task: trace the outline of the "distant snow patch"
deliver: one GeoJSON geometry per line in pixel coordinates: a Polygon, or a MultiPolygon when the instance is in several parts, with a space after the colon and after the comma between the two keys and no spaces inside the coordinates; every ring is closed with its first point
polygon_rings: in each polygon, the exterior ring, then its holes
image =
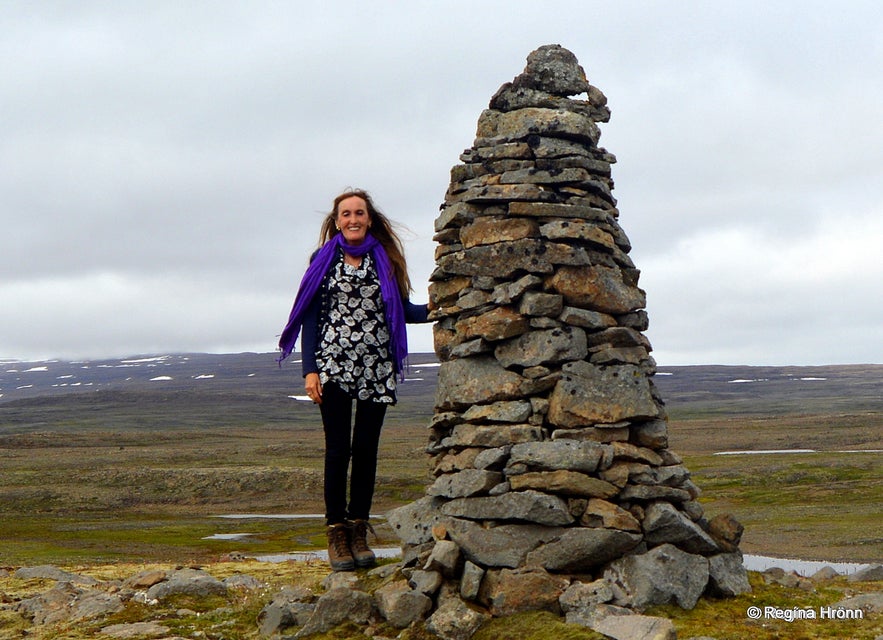
{"type": "Polygon", "coordinates": [[[219,540],[234,541],[241,540],[253,535],[255,534],[249,533],[220,533],[209,536],[201,538],[204,540],[219,540]]]}
{"type": "Polygon", "coordinates": [[[784,454],[807,453],[817,453],[817,450],[811,449],[782,449],[780,450],[741,450],[716,452],[712,455],[751,455],[774,454],[784,454]]]}
{"type": "Polygon", "coordinates": [[[206,379],[210,379],[215,377],[215,375],[213,374],[201,374],[193,377],[197,380],[206,379]]]}
{"type": "Polygon", "coordinates": [[[36,366],[38,367],[34,367],[24,370],[23,373],[34,372],[46,372],[49,370],[47,366],[36,366]]]}
{"type": "Polygon", "coordinates": [[[156,376],[158,377],[151,378],[150,381],[169,381],[173,380],[173,378],[169,376],[156,376]]]}
{"type": "Polygon", "coordinates": [[[166,355],[162,356],[150,357],[146,358],[134,359],[120,360],[121,363],[126,364],[137,364],[155,362],[161,362],[166,360],[171,356],[166,355]]]}

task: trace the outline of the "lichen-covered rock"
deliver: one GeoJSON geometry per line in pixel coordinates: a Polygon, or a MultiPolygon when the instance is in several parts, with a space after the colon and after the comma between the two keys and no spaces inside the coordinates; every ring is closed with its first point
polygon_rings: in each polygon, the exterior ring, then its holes
{"type": "Polygon", "coordinates": [[[124,604],[119,594],[110,594],[90,586],[82,587],[69,582],[59,582],[50,590],[32,597],[24,599],[14,605],[14,610],[28,618],[38,625],[89,620],[120,612],[124,609],[124,604]]]}
{"type": "Polygon", "coordinates": [[[528,57],[524,72],[513,80],[513,86],[529,88],[564,97],[584,93],[589,90],[589,84],[584,70],[579,64],[575,55],[559,45],[545,45],[532,52],[528,57]]]}
{"type": "Polygon", "coordinates": [[[526,564],[542,566],[550,571],[576,573],[589,571],[625,554],[636,547],[641,542],[641,535],[613,529],[602,529],[577,527],[567,529],[558,538],[540,546],[526,556],[526,564]]]}
{"type": "Polygon", "coordinates": [[[673,622],[666,618],[638,614],[622,616],[612,615],[601,618],[589,626],[593,630],[604,635],[604,636],[621,640],[644,638],[656,640],[676,640],[677,636],[673,622]]]}
{"type": "Polygon", "coordinates": [[[669,542],[689,553],[708,556],[718,552],[719,548],[712,538],[695,523],[671,504],[666,502],[657,502],[647,506],[642,524],[647,544],[654,545],[669,542]]]}
{"type": "Polygon", "coordinates": [[[551,526],[559,526],[573,523],[574,519],[570,514],[565,501],[559,497],[532,490],[505,493],[501,496],[485,497],[457,498],[448,502],[441,507],[442,513],[449,516],[474,520],[492,520],[529,522],[551,526]]]}
{"type": "Polygon", "coordinates": [[[511,476],[508,481],[513,491],[535,490],[559,495],[604,498],[609,498],[616,495],[620,491],[617,487],[605,481],[577,471],[561,470],[542,472],[530,472],[511,476]]]}
{"type": "Polygon", "coordinates": [[[555,441],[531,442],[513,445],[510,452],[509,459],[510,464],[522,463],[531,469],[541,471],[552,471],[562,469],[590,473],[596,471],[601,460],[604,455],[604,449],[599,445],[593,442],[583,442],[565,439],[555,441]]]}
{"type": "Polygon", "coordinates": [[[526,393],[535,383],[512,371],[506,369],[490,356],[479,357],[458,359],[442,363],[439,372],[436,394],[436,406],[439,410],[454,409],[466,409],[473,405],[504,400],[519,400],[531,394],[526,393]]]}
{"type": "Polygon", "coordinates": [[[432,602],[430,598],[422,592],[411,589],[406,580],[399,580],[387,584],[379,588],[374,594],[375,601],[380,613],[392,626],[400,629],[407,627],[416,621],[422,619],[427,612],[431,610],[432,602]]]}
{"type": "Polygon", "coordinates": [[[580,525],[587,527],[600,527],[638,533],[642,531],[641,525],[632,513],[611,502],[597,498],[588,499],[585,509],[580,517],[580,525]]]}
{"type": "Polygon", "coordinates": [[[432,540],[432,527],[444,517],[440,510],[443,500],[439,498],[428,496],[393,510],[387,513],[387,520],[402,543],[406,545],[418,545],[432,540]]]}
{"type": "Polygon", "coordinates": [[[426,491],[430,495],[451,498],[467,497],[485,493],[493,487],[502,481],[502,474],[497,472],[478,469],[465,469],[458,472],[440,476],[426,491]]]}
{"type": "Polygon", "coordinates": [[[360,625],[369,622],[374,606],[373,598],[367,593],[357,590],[344,587],[337,587],[328,591],[318,599],[315,610],[307,622],[297,633],[294,637],[299,638],[327,631],[346,621],[350,621],[360,625]]]}
{"type": "Polygon", "coordinates": [[[315,611],[315,605],[312,601],[312,593],[302,588],[288,588],[275,595],[270,603],[263,608],[258,616],[258,621],[260,634],[265,637],[271,636],[290,626],[304,626],[315,611]]]}
{"type": "Polygon", "coordinates": [[[225,595],[228,587],[221,581],[204,571],[196,569],[181,569],[168,573],[166,580],[153,585],[147,592],[147,599],[163,600],[176,595],[188,595],[200,597],[211,595],[225,595]]]}
{"type": "Polygon", "coordinates": [[[487,573],[483,581],[479,596],[480,601],[486,606],[491,614],[496,617],[511,615],[527,611],[544,610],[560,613],[559,599],[569,584],[569,580],[551,574],[539,567],[526,567],[519,569],[508,569],[492,570],[487,573]]]}
{"type": "Polygon", "coordinates": [[[644,307],[646,303],[646,293],[637,287],[635,274],[611,267],[600,265],[590,266],[564,266],[557,269],[545,282],[546,289],[563,295],[566,304],[608,314],[624,314],[644,307]]]}
{"type": "Polygon", "coordinates": [[[466,558],[477,565],[485,567],[503,567],[514,568],[523,565],[528,553],[543,543],[555,539],[563,533],[564,528],[529,524],[507,524],[486,528],[475,522],[458,519],[453,519],[448,522],[448,532],[451,538],[462,550],[466,558]]]}
{"type": "Polygon", "coordinates": [[[744,593],[752,592],[740,551],[734,553],[723,553],[709,557],[709,582],[707,588],[708,593],[715,597],[732,597],[744,593]]]}
{"type": "Polygon", "coordinates": [[[731,552],[736,552],[742,536],[744,528],[731,514],[721,514],[714,517],[709,521],[708,528],[710,534],[724,551],[731,552]]]}
{"type": "Polygon", "coordinates": [[[460,549],[456,543],[450,540],[443,539],[436,541],[424,567],[425,570],[438,572],[446,577],[453,577],[457,575],[462,563],[462,558],[460,549]]]}
{"type": "Polygon", "coordinates": [[[460,599],[449,598],[443,601],[427,621],[426,629],[443,640],[469,640],[490,617],[490,616],[469,606],[460,599]]]}
{"type": "MultiPolygon", "coordinates": [[[[499,363],[506,368],[556,364],[585,358],[588,353],[585,331],[577,327],[558,327],[551,329],[527,332],[501,344],[495,349],[494,354],[499,363]]],[[[542,315],[535,312],[533,315],[542,315]]]]}
{"type": "Polygon", "coordinates": [[[610,563],[604,572],[604,578],[609,582],[614,593],[614,604],[642,611],[654,605],[675,604],[684,609],[692,609],[706,588],[709,578],[709,561],[704,557],[687,553],[670,544],[663,544],[643,554],[623,557],[610,563]]]}
{"type": "Polygon", "coordinates": [[[653,397],[649,381],[639,368],[629,365],[603,367],[581,361],[566,364],[562,368],[564,375],[551,394],[548,420],[552,425],[568,428],[590,426],[596,423],[616,423],[628,419],[644,420],[655,418],[660,414],[660,409],[653,397]]]}

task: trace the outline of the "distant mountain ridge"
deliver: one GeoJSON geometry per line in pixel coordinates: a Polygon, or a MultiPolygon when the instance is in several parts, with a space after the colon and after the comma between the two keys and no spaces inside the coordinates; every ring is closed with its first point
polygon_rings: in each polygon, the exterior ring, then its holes
{"type": "MultiPolygon", "coordinates": [[[[0,407],[38,399],[91,392],[237,394],[253,395],[265,398],[288,398],[304,393],[297,353],[280,368],[273,353],[208,354],[204,353],[186,353],[84,361],[50,361],[36,362],[0,361],[0,407]]],[[[814,404],[830,410],[833,404],[842,404],[851,411],[883,411],[883,364],[861,365],[787,366],[724,366],[720,365],[660,366],[654,379],[667,405],[725,409],[733,403],[756,405],[757,411],[769,411],[786,404],[791,408],[803,406],[810,410],[814,404]]],[[[432,401],[439,364],[433,353],[411,354],[409,370],[399,392],[401,399],[420,397],[423,403],[432,401]]]]}
{"type": "MultiPolygon", "coordinates": [[[[299,354],[295,354],[280,367],[276,361],[277,353],[247,353],[227,354],[183,353],[178,354],[133,356],[124,358],[92,360],[23,362],[11,360],[0,360],[0,404],[30,398],[88,392],[114,390],[141,391],[210,389],[214,391],[253,389],[263,394],[277,392],[293,393],[300,384],[301,375],[299,354]]],[[[437,367],[435,354],[413,354],[410,358],[411,373],[427,365],[437,367]]]]}

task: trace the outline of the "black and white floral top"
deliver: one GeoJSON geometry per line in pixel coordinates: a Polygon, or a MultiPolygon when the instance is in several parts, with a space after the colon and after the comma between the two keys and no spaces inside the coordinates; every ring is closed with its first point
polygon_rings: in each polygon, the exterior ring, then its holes
{"type": "Polygon", "coordinates": [[[354,267],[339,259],[331,269],[325,281],[325,289],[323,293],[324,321],[320,329],[317,362],[322,385],[332,380],[353,398],[391,404],[396,402],[396,383],[394,367],[389,352],[390,336],[385,317],[379,279],[370,254],[367,254],[359,267],[354,267]]]}

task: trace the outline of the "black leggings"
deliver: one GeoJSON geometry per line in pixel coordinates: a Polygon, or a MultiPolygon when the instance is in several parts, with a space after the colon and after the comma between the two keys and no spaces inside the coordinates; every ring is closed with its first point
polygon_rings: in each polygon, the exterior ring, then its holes
{"type": "Polygon", "coordinates": [[[325,436],[325,470],[324,494],[326,509],[326,520],[329,525],[343,522],[347,519],[368,519],[373,498],[379,441],[387,404],[370,401],[356,400],[355,422],[352,421],[353,399],[332,381],[323,385],[321,409],[325,436]],[[351,460],[352,465],[350,481],[350,498],[347,506],[347,472],[351,460]]]}

